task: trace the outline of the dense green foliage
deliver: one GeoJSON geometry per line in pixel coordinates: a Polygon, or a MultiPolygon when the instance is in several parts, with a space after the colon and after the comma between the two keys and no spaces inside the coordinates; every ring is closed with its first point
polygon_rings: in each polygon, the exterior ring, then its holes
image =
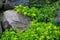
{"type": "Polygon", "coordinates": [[[45,6],[45,4],[49,5],[59,0],[30,0],[30,7],[35,7],[40,8],[44,6],[45,6]]]}
{"type": "Polygon", "coordinates": [[[60,27],[58,27],[50,23],[36,23],[32,21],[31,24],[30,28],[25,31],[26,32],[20,31],[15,33],[11,28],[9,31],[7,29],[2,35],[1,40],[60,40],[60,27]]]}
{"type": "Polygon", "coordinates": [[[46,5],[43,7],[39,9],[38,9],[34,7],[30,8],[27,6],[25,6],[25,7],[21,5],[17,6],[16,6],[14,10],[20,14],[22,14],[29,17],[33,20],[35,20],[39,22],[39,21],[42,22],[47,22],[52,20],[52,18],[53,20],[57,13],[57,10],[59,10],[60,5],[59,7],[60,2],[58,1],[56,2],[51,5],[46,5]]]}
{"type": "Polygon", "coordinates": [[[44,8],[37,9],[34,7],[30,8],[26,6],[27,7],[24,7],[20,5],[18,7],[17,5],[15,9],[17,13],[18,12],[20,14],[22,14],[26,16],[31,17],[32,20],[36,20],[41,22],[41,21],[45,22],[50,20],[52,18],[56,16],[56,12],[57,12],[55,7],[53,5],[52,7],[48,6],[42,7],[44,8]]]}

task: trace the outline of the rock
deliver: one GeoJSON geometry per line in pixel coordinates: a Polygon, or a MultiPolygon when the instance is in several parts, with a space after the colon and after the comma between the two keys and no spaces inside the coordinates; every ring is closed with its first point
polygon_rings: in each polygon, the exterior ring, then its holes
{"type": "Polygon", "coordinates": [[[9,29],[10,27],[9,23],[3,15],[3,21],[2,19],[3,25],[4,30],[5,29],[9,29]]]}
{"type": "Polygon", "coordinates": [[[22,30],[23,30],[23,31],[27,29],[28,27],[29,29],[30,23],[30,18],[23,16],[25,15],[20,14],[20,15],[16,12],[13,10],[9,10],[4,12],[4,16],[5,18],[3,19],[6,19],[2,22],[6,22],[6,20],[9,24],[10,25],[11,25],[14,30],[16,31],[19,30],[17,31],[22,30]]]}
{"type": "Polygon", "coordinates": [[[2,0],[0,0],[0,7],[1,9],[3,5],[2,0]]]}
{"type": "Polygon", "coordinates": [[[0,36],[2,33],[1,22],[0,20],[0,36]]]}
{"type": "Polygon", "coordinates": [[[16,6],[21,5],[28,6],[29,4],[29,0],[6,0],[5,4],[4,5],[4,9],[10,9],[15,7],[16,6]]]}

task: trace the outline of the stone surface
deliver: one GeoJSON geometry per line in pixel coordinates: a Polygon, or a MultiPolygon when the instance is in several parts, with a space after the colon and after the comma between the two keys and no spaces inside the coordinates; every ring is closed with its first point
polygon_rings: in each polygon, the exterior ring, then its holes
{"type": "Polygon", "coordinates": [[[21,5],[19,4],[26,6],[30,5],[29,4],[29,0],[6,0],[5,5],[4,3],[4,8],[7,9],[14,8],[16,6],[21,5]]]}
{"type": "Polygon", "coordinates": [[[2,19],[3,25],[4,30],[5,29],[9,29],[10,27],[9,23],[3,15],[3,21],[2,19]]]}
{"type": "Polygon", "coordinates": [[[4,18],[3,22],[6,22],[7,21],[12,27],[15,31],[19,30],[17,31],[22,30],[27,30],[25,29],[29,28],[30,22],[30,18],[26,17],[21,14],[20,15],[16,12],[13,10],[9,10],[7,11],[4,12],[4,16],[3,20],[4,18]]]}
{"type": "Polygon", "coordinates": [[[0,0],[0,7],[1,9],[3,5],[2,0],[0,0]]]}

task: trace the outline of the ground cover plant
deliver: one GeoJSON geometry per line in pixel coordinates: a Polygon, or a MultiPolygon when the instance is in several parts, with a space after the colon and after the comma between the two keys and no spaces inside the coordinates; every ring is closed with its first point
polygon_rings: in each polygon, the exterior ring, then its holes
{"type": "Polygon", "coordinates": [[[60,40],[60,27],[58,27],[49,22],[50,23],[39,22],[41,23],[36,23],[32,21],[31,24],[30,28],[25,31],[26,32],[21,31],[15,32],[11,29],[10,30],[6,30],[2,35],[1,40],[60,40]]]}
{"type": "Polygon", "coordinates": [[[45,6],[45,4],[49,5],[59,0],[30,0],[30,7],[33,7],[40,8],[44,6],[45,6]]]}
{"type": "MultiPolygon", "coordinates": [[[[40,8],[36,8],[34,7],[30,8],[27,6],[25,6],[25,7],[21,5],[17,6],[16,6],[14,10],[20,14],[24,14],[22,15],[27,16],[29,17],[33,20],[37,21],[38,22],[47,22],[55,20],[54,19],[57,14],[57,12],[60,8],[59,9],[60,5],[59,6],[60,2],[58,1],[56,2],[51,5],[45,5],[44,7],[40,8]]],[[[56,22],[58,21],[54,21],[56,22]]],[[[55,24],[56,24],[57,23],[55,23],[55,24]]]]}
{"type": "Polygon", "coordinates": [[[27,7],[23,7],[22,5],[18,5],[20,6],[16,6],[15,11],[19,13],[19,14],[23,14],[25,16],[31,17],[32,20],[34,20],[46,22],[48,20],[50,20],[50,18],[54,18],[56,15],[57,11],[55,7],[54,6],[50,7],[51,6],[46,6],[43,8],[38,9],[34,7],[30,8],[26,6],[27,7]]]}

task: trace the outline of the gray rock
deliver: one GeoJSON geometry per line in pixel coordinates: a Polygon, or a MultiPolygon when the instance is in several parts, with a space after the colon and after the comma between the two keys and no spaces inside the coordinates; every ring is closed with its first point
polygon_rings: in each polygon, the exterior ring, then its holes
{"type": "Polygon", "coordinates": [[[9,29],[10,27],[9,23],[3,15],[2,24],[3,22],[3,28],[5,29],[9,29]]]}
{"type": "Polygon", "coordinates": [[[3,5],[2,0],[0,0],[0,7],[1,9],[3,5]]]}
{"type": "Polygon", "coordinates": [[[16,6],[21,5],[28,6],[29,4],[29,0],[6,0],[5,5],[4,3],[5,6],[4,7],[5,9],[14,8],[16,6]]]}
{"type": "Polygon", "coordinates": [[[29,28],[30,24],[30,18],[23,16],[25,15],[20,14],[20,15],[16,12],[13,10],[9,10],[4,12],[4,16],[5,18],[3,19],[6,19],[2,21],[5,22],[7,21],[12,27],[16,32],[18,29],[18,31],[21,30],[27,30],[25,29],[29,28]]]}
{"type": "Polygon", "coordinates": [[[0,23],[0,36],[2,33],[1,22],[0,23]]]}

